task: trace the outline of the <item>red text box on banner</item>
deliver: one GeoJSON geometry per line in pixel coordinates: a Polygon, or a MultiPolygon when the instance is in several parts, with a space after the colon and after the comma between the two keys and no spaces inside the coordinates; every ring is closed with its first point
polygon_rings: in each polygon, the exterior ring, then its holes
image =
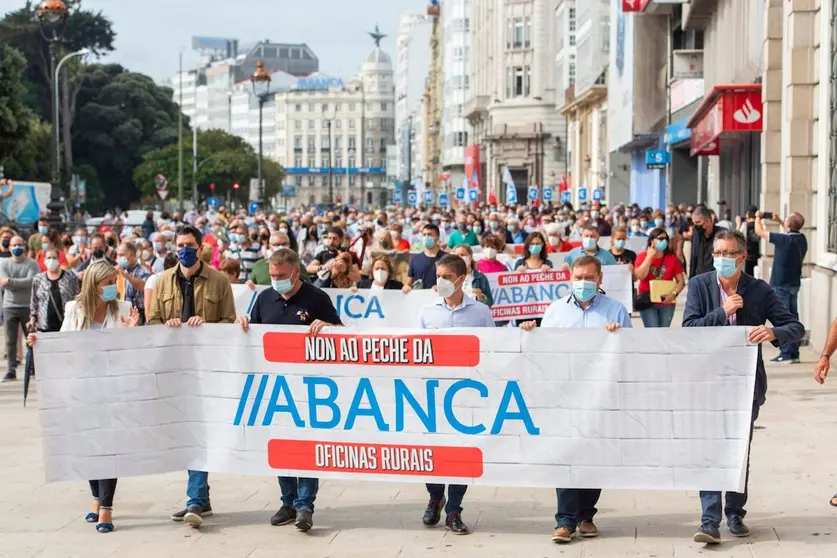
{"type": "Polygon", "coordinates": [[[474,447],[460,447],[421,445],[397,445],[301,440],[274,439],[268,442],[268,461],[271,468],[285,470],[393,475],[404,476],[424,476],[466,478],[480,478],[483,474],[483,455],[481,449],[474,447]]]}
{"type": "Polygon", "coordinates": [[[295,364],[315,363],[320,364],[400,366],[463,367],[476,367],[480,360],[480,342],[478,337],[473,335],[406,335],[402,336],[349,334],[320,334],[267,332],[263,337],[264,355],[267,362],[295,364]]]}

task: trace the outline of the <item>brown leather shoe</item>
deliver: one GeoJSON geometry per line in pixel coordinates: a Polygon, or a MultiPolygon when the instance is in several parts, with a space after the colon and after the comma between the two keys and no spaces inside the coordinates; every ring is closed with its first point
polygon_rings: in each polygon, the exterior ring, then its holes
{"type": "Polygon", "coordinates": [[[593,538],[598,536],[598,530],[595,524],[591,521],[583,521],[578,525],[578,529],[579,535],[583,538],[593,538]]]}
{"type": "Polygon", "coordinates": [[[566,527],[559,527],[554,530],[552,537],[552,541],[555,543],[563,544],[571,542],[574,533],[575,532],[566,527]]]}

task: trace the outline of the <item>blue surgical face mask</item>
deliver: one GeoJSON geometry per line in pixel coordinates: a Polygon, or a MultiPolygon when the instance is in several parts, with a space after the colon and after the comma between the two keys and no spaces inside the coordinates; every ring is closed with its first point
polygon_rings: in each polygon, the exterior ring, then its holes
{"type": "Polygon", "coordinates": [[[104,286],[102,293],[100,297],[103,301],[108,302],[115,300],[118,296],[118,289],[116,284],[111,285],[104,286]]]}
{"type": "Polygon", "coordinates": [[[477,234],[481,234],[483,231],[483,227],[480,225],[473,225],[471,228],[474,233],[477,234]]]}
{"type": "Polygon", "coordinates": [[[643,229],[647,228],[648,224],[648,222],[646,221],[640,221],[640,227],[643,229]]]}
{"type": "Polygon", "coordinates": [[[531,244],[529,247],[529,251],[531,255],[538,255],[542,252],[543,246],[540,244],[531,244]]]}
{"type": "Polygon", "coordinates": [[[426,248],[430,249],[434,247],[436,245],[436,241],[433,237],[428,235],[423,237],[423,243],[425,247],[426,248]]]}
{"type": "Polygon", "coordinates": [[[735,274],[738,268],[735,258],[721,257],[715,257],[713,263],[716,271],[718,275],[724,278],[728,278],[735,274]]]}
{"type": "Polygon", "coordinates": [[[289,279],[279,280],[272,280],[271,283],[272,288],[279,294],[285,294],[293,289],[293,281],[290,277],[289,279]]]}
{"type": "Polygon", "coordinates": [[[573,281],[573,293],[576,299],[581,302],[588,302],[593,299],[598,291],[597,284],[591,281],[573,281]]]}
{"type": "Polygon", "coordinates": [[[25,250],[24,248],[19,246],[14,246],[16,247],[12,247],[11,252],[13,256],[18,257],[22,256],[24,254],[25,250]]]}
{"type": "Polygon", "coordinates": [[[507,225],[507,228],[508,232],[513,232],[515,231],[515,227],[512,225],[507,225]]]}
{"type": "Polygon", "coordinates": [[[661,227],[664,225],[665,221],[664,219],[660,218],[656,218],[655,221],[655,226],[657,227],[661,227]]]}
{"type": "Polygon", "coordinates": [[[181,264],[186,268],[190,268],[196,264],[198,260],[197,253],[197,248],[185,246],[177,250],[178,258],[181,264]]]}
{"type": "Polygon", "coordinates": [[[613,244],[616,249],[621,250],[625,248],[626,244],[626,240],[622,239],[617,239],[619,240],[615,240],[613,244]]]}
{"type": "Polygon", "coordinates": [[[495,221],[489,221],[489,226],[492,230],[496,230],[498,227],[498,223],[495,221]]]}
{"type": "Polygon", "coordinates": [[[129,265],[129,261],[127,257],[118,257],[117,260],[117,264],[123,268],[127,268],[129,265]]]}
{"type": "Polygon", "coordinates": [[[153,245],[154,250],[160,252],[158,251],[162,251],[164,245],[160,242],[154,242],[153,245]]]}
{"type": "Polygon", "coordinates": [[[40,226],[39,225],[38,230],[40,234],[45,234],[49,232],[49,227],[47,226],[40,226]]]}
{"type": "Polygon", "coordinates": [[[597,211],[592,211],[591,214],[591,218],[595,220],[599,219],[600,215],[601,214],[597,211]]]}
{"type": "Polygon", "coordinates": [[[590,237],[586,237],[582,239],[582,246],[584,250],[591,251],[596,249],[597,243],[597,239],[590,237]]]}
{"type": "Polygon", "coordinates": [[[659,251],[664,251],[667,249],[668,245],[668,241],[666,240],[657,240],[656,243],[656,249],[659,251]]]}

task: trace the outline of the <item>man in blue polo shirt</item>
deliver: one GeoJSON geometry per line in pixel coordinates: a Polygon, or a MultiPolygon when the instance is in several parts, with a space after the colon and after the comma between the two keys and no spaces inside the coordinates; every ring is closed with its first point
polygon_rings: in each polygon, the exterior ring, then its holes
{"type": "MultiPolygon", "coordinates": [[[[450,254],[442,256],[435,265],[436,283],[439,300],[422,308],[419,317],[419,325],[426,330],[471,327],[495,327],[493,315],[488,306],[468,297],[462,290],[468,271],[465,261],[459,255],[450,254]]],[[[457,535],[469,534],[468,528],[461,519],[462,501],[468,486],[451,484],[447,488],[448,496],[446,501],[444,484],[427,483],[426,488],[431,498],[423,516],[424,526],[434,526],[439,523],[443,508],[446,514],[446,529],[457,535]]]]}
{"type": "Polygon", "coordinates": [[[564,269],[568,271],[571,269],[575,260],[586,255],[594,257],[603,265],[617,265],[616,259],[609,250],[603,250],[597,245],[600,237],[598,228],[594,226],[587,226],[582,233],[582,246],[571,250],[566,256],[564,264],[564,269]]]}
{"type": "MultiPolygon", "coordinates": [[[[795,212],[790,214],[784,222],[777,215],[773,213],[774,220],[783,224],[786,233],[769,232],[765,230],[762,221],[764,216],[762,212],[757,212],[755,223],[755,234],[759,237],[767,240],[775,246],[773,262],[770,279],[770,284],[776,294],[785,304],[794,318],[798,319],[798,295],[800,288],[804,261],[808,246],[806,237],[800,232],[804,225],[805,221],[802,215],[795,212]]],[[[800,362],[799,342],[790,342],[781,346],[780,355],[770,361],[783,364],[800,362]]]]}
{"type": "Polygon", "coordinates": [[[423,253],[413,255],[409,265],[407,281],[403,288],[403,292],[408,292],[413,288],[429,289],[436,285],[436,264],[444,255],[440,246],[440,231],[437,225],[430,223],[422,227],[422,241],[424,248],[423,253]]]}

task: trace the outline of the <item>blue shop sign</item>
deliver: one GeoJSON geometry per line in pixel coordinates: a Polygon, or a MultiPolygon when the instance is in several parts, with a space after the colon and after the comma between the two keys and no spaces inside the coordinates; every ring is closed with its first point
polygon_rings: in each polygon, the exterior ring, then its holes
{"type": "MultiPolygon", "coordinates": [[[[386,174],[386,168],[378,168],[374,167],[370,168],[347,168],[333,167],[331,170],[332,174],[346,174],[348,169],[348,174],[386,174]]],[[[285,174],[328,174],[329,170],[328,167],[316,167],[312,168],[302,167],[289,167],[284,169],[285,174]]]]}
{"type": "Polygon", "coordinates": [[[691,136],[691,129],[687,127],[689,119],[685,118],[666,127],[664,138],[665,144],[669,146],[690,140],[691,136]]]}
{"type": "Polygon", "coordinates": [[[646,150],[646,167],[649,169],[664,169],[671,161],[671,154],[666,150],[646,150]]]}
{"type": "Polygon", "coordinates": [[[333,87],[343,87],[344,83],[342,79],[322,76],[320,77],[310,77],[298,79],[295,88],[301,90],[324,90],[333,87]]]}

